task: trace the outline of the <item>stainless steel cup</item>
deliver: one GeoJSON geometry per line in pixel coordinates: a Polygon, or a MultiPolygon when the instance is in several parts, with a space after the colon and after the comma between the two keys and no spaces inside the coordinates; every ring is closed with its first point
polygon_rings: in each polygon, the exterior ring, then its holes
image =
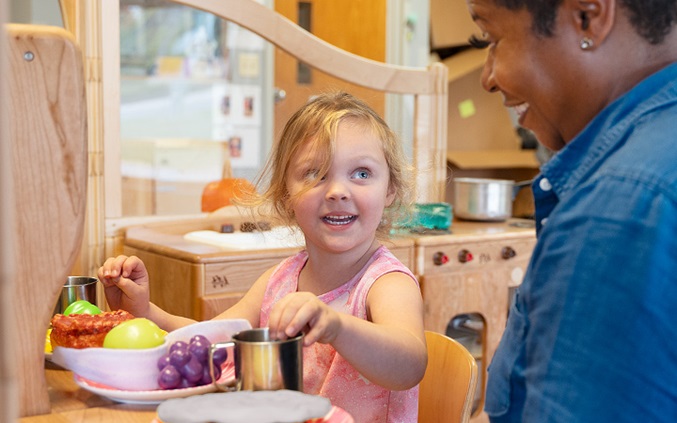
{"type": "Polygon", "coordinates": [[[85,300],[97,306],[97,291],[96,289],[98,280],[96,278],[87,276],[68,276],[67,280],[63,287],[60,295],[54,309],[54,314],[62,314],[65,309],[72,303],[79,300],[85,300]]]}
{"type": "Polygon", "coordinates": [[[233,335],[231,341],[213,344],[210,353],[210,363],[212,363],[211,355],[217,348],[232,347],[233,357],[235,368],[235,381],[216,384],[219,389],[228,391],[245,390],[274,390],[285,389],[303,392],[303,334],[284,340],[271,340],[268,328],[259,328],[257,329],[245,330],[233,335]]]}

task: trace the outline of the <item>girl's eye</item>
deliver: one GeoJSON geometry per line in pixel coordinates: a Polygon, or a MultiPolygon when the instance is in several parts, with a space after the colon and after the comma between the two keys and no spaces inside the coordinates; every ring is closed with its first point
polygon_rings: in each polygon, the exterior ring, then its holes
{"type": "Polygon", "coordinates": [[[488,47],[492,44],[491,43],[488,38],[488,34],[484,33],[481,36],[473,35],[470,37],[468,41],[471,46],[478,49],[483,49],[488,47]]]}
{"type": "Polygon", "coordinates": [[[354,172],[352,177],[358,179],[366,179],[370,177],[371,173],[366,169],[359,169],[355,171],[354,172]]]}
{"type": "Polygon", "coordinates": [[[303,175],[303,177],[304,181],[309,182],[315,182],[319,180],[323,180],[324,176],[320,177],[319,174],[319,170],[317,169],[310,169],[306,171],[305,171],[303,175]]]}
{"type": "Polygon", "coordinates": [[[318,171],[317,169],[307,169],[303,174],[303,179],[306,180],[313,180],[317,179],[318,171]]]}

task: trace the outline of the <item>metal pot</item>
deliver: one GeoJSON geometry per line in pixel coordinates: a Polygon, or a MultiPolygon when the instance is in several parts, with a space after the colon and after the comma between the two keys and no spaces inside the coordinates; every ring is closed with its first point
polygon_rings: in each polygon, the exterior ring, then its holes
{"type": "Polygon", "coordinates": [[[462,219],[482,221],[503,221],[512,216],[512,210],[513,202],[518,191],[523,187],[531,184],[531,180],[519,182],[508,180],[481,178],[454,178],[454,215],[462,219]]]}

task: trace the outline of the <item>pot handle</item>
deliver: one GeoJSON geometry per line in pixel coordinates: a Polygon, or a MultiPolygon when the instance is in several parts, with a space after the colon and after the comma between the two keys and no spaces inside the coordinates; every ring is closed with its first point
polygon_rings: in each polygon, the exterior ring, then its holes
{"type": "Polygon", "coordinates": [[[527,186],[531,186],[534,180],[535,179],[529,179],[531,180],[527,180],[516,182],[514,183],[513,187],[513,191],[512,200],[514,201],[516,197],[520,190],[527,186]]]}
{"type": "Polygon", "coordinates": [[[209,350],[209,358],[208,363],[209,367],[210,375],[212,379],[213,383],[218,390],[228,392],[232,392],[240,390],[240,386],[239,379],[237,373],[234,379],[227,382],[218,382],[215,377],[213,357],[215,350],[229,347],[234,348],[235,344],[232,340],[227,342],[223,342],[212,344],[209,350]]]}

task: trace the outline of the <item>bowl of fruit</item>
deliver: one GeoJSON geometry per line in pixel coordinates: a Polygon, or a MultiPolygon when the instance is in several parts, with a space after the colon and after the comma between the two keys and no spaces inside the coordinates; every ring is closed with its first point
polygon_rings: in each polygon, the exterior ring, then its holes
{"type": "MultiPolygon", "coordinates": [[[[213,355],[214,370],[210,372],[208,363],[211,344],[229,341],[232,335],[242,330],[251,328],[249,322],[243,319],[219,320],[199,322],[168,333],[165,332],[148,319],[132,317],[116,325],[106,333],[101,346],[78,348],[56,345],[53,350],[52,362],[72,371],[78,378],[113,389],[131,391],[140,391],[184,388],[212,384],[212,376],[218,379],[221,367],[226,364],[227,352],[216,350],[213,355]]],[[[53,319],[52,335],[58,329],[53,319]]]]}

